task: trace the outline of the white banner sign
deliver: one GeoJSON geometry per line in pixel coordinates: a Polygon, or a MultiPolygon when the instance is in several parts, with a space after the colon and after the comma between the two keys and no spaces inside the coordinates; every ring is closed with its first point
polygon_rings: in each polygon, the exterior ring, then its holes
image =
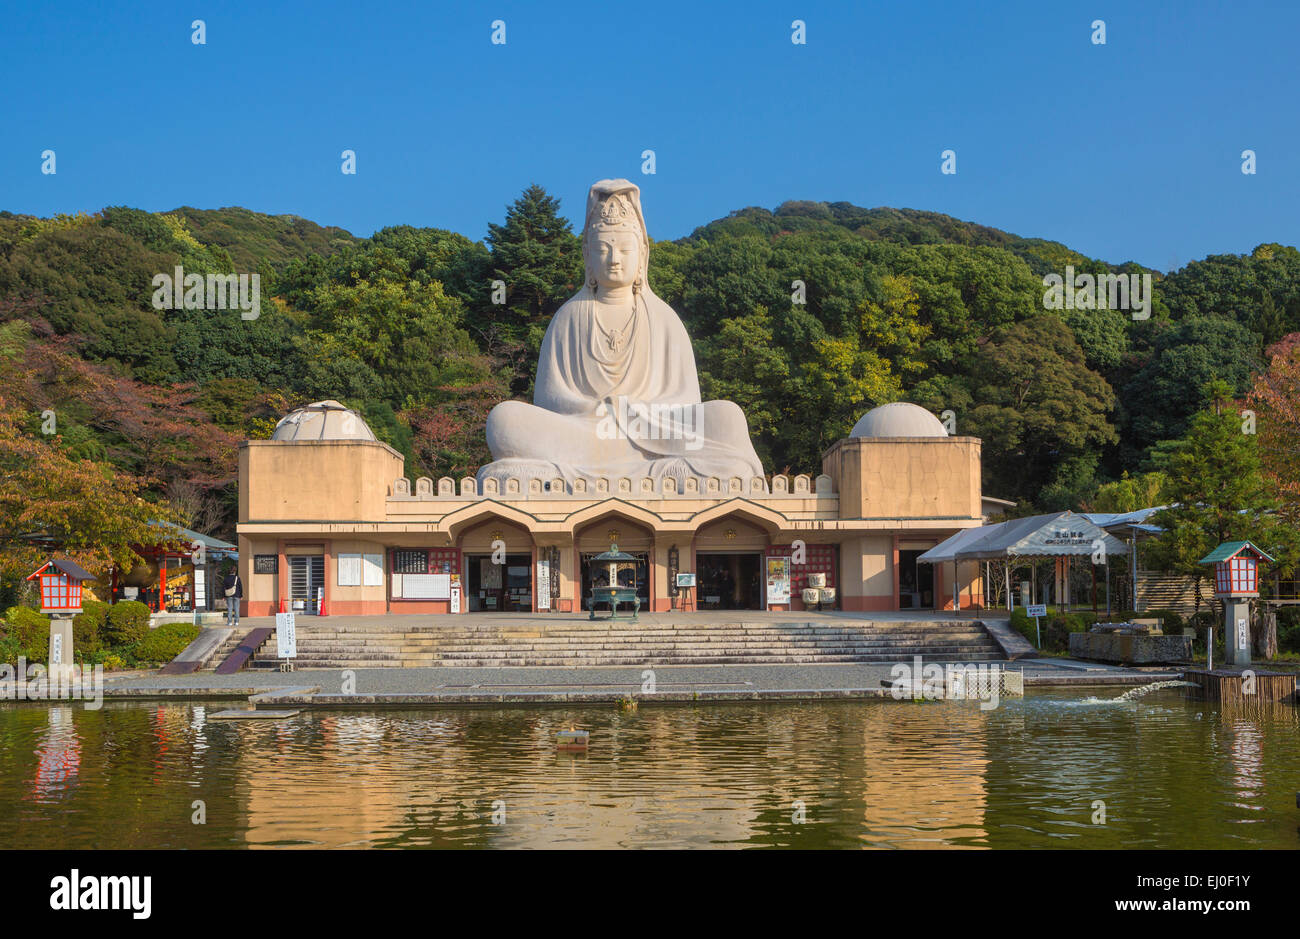
{"type": "Polygon", "coordinates": [[[537,567],[537,610],[550,610],[550,576],[551,572],[549,559],[538,558],[537,567]]]}
{"type": "Polygon", "coordinates": [[[295,613],[279,613],[275,615],[276,622],[277,654],[278,658],[287,658],[296,657],[296,634],[295,613]]]}

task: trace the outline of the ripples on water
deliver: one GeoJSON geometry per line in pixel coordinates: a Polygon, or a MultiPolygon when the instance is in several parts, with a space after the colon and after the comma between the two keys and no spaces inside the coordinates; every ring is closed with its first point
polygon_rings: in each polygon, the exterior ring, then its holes
{"type": "Polygon", "coordinates": [[[1294,707],[1237,715],[1184,699],[1182,689],[1162,689],[1130,702],[1082,693],[1037,693],[982,712],[976,702],[851,702],[643,708],[630,714],[604,709],[305,712],[286,721],[212,721],[202,704],[106,705],[102,711],[27,705],[0,707],[0,847],[1085,847],[1298,847],[1295,794],[1300,741],[1294,707]],[[587,753],[557,752],[554,733],[572,726],[592,732],[587,753]],[[1093,824],[1098,799],[1105,803],[1106,824],[1093,824]],[[193,823],[201,799],[207,822],[193,823]],[[801,803],[805,822],[792,823],[801,803]]]}

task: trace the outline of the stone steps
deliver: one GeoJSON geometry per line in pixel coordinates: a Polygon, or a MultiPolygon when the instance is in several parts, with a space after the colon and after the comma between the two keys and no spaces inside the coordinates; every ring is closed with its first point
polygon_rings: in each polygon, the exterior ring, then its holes
{"type": "Polygon", "coordinates": [[[619,629],[585,629],[557,628],[542,630],[496,630],[456,627],[428,630],[419,629],[323,628],[297,628],[299,637],[326,638],[341,636],[354,636],[377,639],[420,639],[435,640],[457,636],[476,639],[494,638],[578,638],[593,636],[627,637],[695,635],[732,635],[747,634],[780,636],[797,635],[855,635],[874,634],[892,636],[932,632],[961,632],[984,633],[983,627],[964,622],[959,626],[948,626],[915,624],[890,628],[866,626],[856,628],[792,625],[788,627],[755,626],[751,627],[690,627],[668,628],[660,626],[635,627],[619,629]]]}
{"type": "MultiPolygon", "coordinates": [[[[336,658],[368,658],[382,656],[428,657],[449,660],[481,657],[494,653],[555,658],[625,654],[642,656],[665,655],[824,655],[898,655],[901,647],[918,654],[937,654],[956,653],[964,650],[982,651],[987,647],[982,643],[952,643],[935,641],[922,644],[909,644],[905,647],[887,645],[871,646],[839,646],[813,647],[786,645],[739,646],[723,644],[704,646],[684,646],[649,644],[632,646],[615,644],[588,645],[563,648],[540,649],[514,646],[484,646],[477,648],[441,649],[415,649],[395,646],[356,648],[307,645],[299,644],[300,656],[308,653],[336,658]]],[[[263,650],[258,653],[260,658],[274,658],[272,650],[263,650]]]]}
{"type": "MultiPolygon", "coordinates": [[[[419,667],[424,666],[486,667],[538,667],[745,664],[749,665],[887,663],[910,660],[916,654],[928,660],[1002,661],[1001,649],[980,623],[923,622],[829,624],[783,623],[742,623],[713,626],[630,625],[622,622],[601,621],[542,628],[483,625],[429,626],[398,628],[347,624],[299,626],[297,668],[419,667]]],[[[254,668],[277,668],[273,634],[249,663],[254,668]]],[[[238,640],[231,640],[225,654],[233,650],[238,640]]]]}
{"type": "Polygon", "coordinates": [[[346,639],[376,642],[389,641],[421,642],[470,641],[588,641],[594,639],[629,641],[651,639],[694,638],[703,639],[752,637],[772,639],[793,638],[821,639],[854,638],[904,639],[917,636],[942,635],[981,636],[987,634],[983,628],[974,628],[964,625],[960,628],[946,629],[915,629],[906,631],[884,632],[869,630],[839,631],[770,631],[766,630],[738,631],[707,630],[641,631],[624,633],[598,632],[571,635],[556,633],[513,636],[499,636],[448,631],[439,635],[417,634],[377,634],[366,631],[345,631],[326,633],[298,631],[299,638],[315,641],[328,641],[346,639]]]}
{"type": "MultiPolygon", "coordinates": [[[[881,654],[864,656],[801,656],[795,655],[761,656],[694,655],[690,656],[603,656],[594,658],[544,659],[533,657],[510,657],[448,661],[431,658],[410,658],[399,656],[371,659],[361,662],[351,658],[299,657],[294,661],[298,669],[317,668],[452,667],[469,668],[546,667],[622,667],[716,665],[810,665],[833,664],[887,664],[912,661],[912,655],[881,654]]],[[[992,662],[1005,660],[1001,653],[961,651],[950,655],[924,655],[923,660],[931,662],[959,661],[964,662],[992,662]]],[[[272,669],[279,667],[274,658],[253,661],[250,667],[272,669]]]]}

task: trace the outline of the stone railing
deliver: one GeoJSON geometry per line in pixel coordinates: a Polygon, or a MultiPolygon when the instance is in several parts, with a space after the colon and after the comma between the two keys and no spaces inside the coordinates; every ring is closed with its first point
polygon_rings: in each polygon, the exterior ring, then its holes
{"type": "Polygon", "coordinates": [[[389,486],[389,500],[409,501],[498,499],[511,500],[552,499],[556,500],[621,498],[626,499],[724,499],[736,497],[789,498],[815,498],[835,495],[830,476],[801,474],[793,477],[774,475],[770,483],[763,477],[721,479],[716,477],[701,478],[689,477],[681,484],[674,478],[665,477],[657,482],[652,478],[579,479],[570,484],[559,478],[550,481],[510,478],[503,481],[493,478],[487,479],[480,485],[474,476],[467,476],[460,479],[419,477],[413,484],[407,477],[399,477],[389,486]]]}

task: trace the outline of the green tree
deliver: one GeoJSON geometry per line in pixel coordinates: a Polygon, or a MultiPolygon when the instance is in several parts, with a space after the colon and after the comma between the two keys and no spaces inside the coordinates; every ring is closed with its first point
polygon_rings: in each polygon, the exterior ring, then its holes
{"type": "Polygon", "coordinates": [[[439,283],[423,284],[386,279],[375,281],[361,280],[354,284],[327,284],[313,292],[310,325],[305,336],[303,354],[313,364],[308,380],[319,383],[313,391],[346,390],[344,397],[364,399],[378,397],[390,402],[395,409],[436,399],[444,387],[481,379],[481,367],[475,356],[475,349],[463,325],[463,309],[457,300],[447,297],[439,283]]]}
{"type": "Polygon", "coordinates": [[[1120,479],[1100,484],[1093,495],[1081,504],[1084,511],[1102,513],[1125,513],[1159,505],[1167,480],[1162,472],[1154,472],[1132,475],[1124,472],[1120,479]]]}
{"type": "Polygon", "coordinates": [[[573,231],[569,221],[559,215],[560,201],[533,183],[508,207],[504,224],[489,224],[488,242],[492,275],[506,284],[506,305],[498,308],[489,325],[506,341],[524,346],[528,352],[516,375],[511,389],[518,395],[530,389],[543,332],[550,317],[582,284],[583,268],[580,239],[573,231]]]}
{"type": "Polygon", "coordinates": [[[1060,464],[1086,457],[1118,438],[1107,416],[1114,406],[1114,393],[1102,377],[1086,367],[1083,351],[1065,324],[1055,316],[1045,314],[996,332],[985,344],[975,362],[970,382],[972,407],[969,413],[957,413],[958,432],[983,438],[983,474],[986,488],[1009,498],[1036,500],[1060,464]]]}
{"type": "Polygon", "coordinates": [[[1155,514],[1150,521],[1164,530],[1148,542],[1143,552],[1147,563],[1158,569],[1203,578],[1210,572],[1198,561],[1224,541],[1249,540],[1271,553],[1277,550],[1278,535],[1282,535],[1272,514],[1276,502],[1262,472],[1256,435],[1244,432],[1240,410],[1232,400],[1232,389],[1226,382],[1213,381],[1201,392],[1212,403],[1193,417],[1188,433],[1169,454],[1163,468],[1166,478],[1161,499],[1170,506],[1155,514]]]}
{"type": "Polygon", "coordinates": [[[765,307],[760,306],[752,314],[724,320],[719,330],[700,344],[700,380],[703,397],[707,400],[719,398],[736,402],[745,413],[755,448],[764,465],[771,466],[788,416],[784,408],[790,405],[786,390],[790,375],[788,361],[782,349],[775,343],[772,320],[765,307]]]}
{"type": "Polygon", "coordinates": [[[1228,384],[1230,395],[1241,395],[1249,389],[1251,377],[1259,364],[1259,341],[1256,335],[1232,320],[1216,317],[1197,316],[1161,329],[1155,338],[1150,356],[1122,389],[1128,443],[1134,448],[1144,449],[1162,440],[1178,439],[1186,435],[1191,417],[1207,403],[1204,395],[1207,383],[1222,379],[1228,384]]]}

